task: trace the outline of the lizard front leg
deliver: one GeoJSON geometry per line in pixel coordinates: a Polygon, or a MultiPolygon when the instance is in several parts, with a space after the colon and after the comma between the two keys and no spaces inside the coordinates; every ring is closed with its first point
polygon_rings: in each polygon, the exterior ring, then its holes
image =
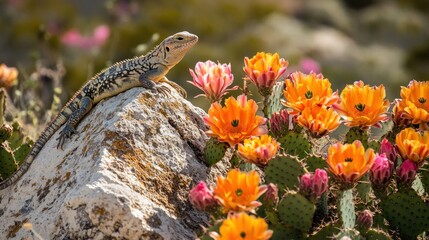
{"type": "Polygon", "coordinates": [[[80,101],[79,108],[72,113],[65,124],[64,128],[60,131],[59,135],[61,135],[55,140],[58,140],[58,143],[57,148],[63,149],[63,146],[66,139],[71,137],[74,133],[78,133],[75,129],[76,126],[79,122],[86,114],[91,109],[93,104],[93,100],[89,97],[83,97],[80,101]]]}
{"type": "Polygon", "coordinates": [[[185,98],[187,97],[187,93],[186,90],[181,87],[181,86],[176,83],[169,80],[164,76],[163,78],[159,79],[158,83],[159,82],[164,82],[168,84],[174,88],[185,98]]]}

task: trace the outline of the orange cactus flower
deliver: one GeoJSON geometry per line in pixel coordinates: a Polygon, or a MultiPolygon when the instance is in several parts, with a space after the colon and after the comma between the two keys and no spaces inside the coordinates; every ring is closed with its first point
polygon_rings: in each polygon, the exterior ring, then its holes
{"type": "Polygon", "coordinates": [[[216,186],[214,190],[214,197],[220,202],[223,207],[224,214],[230,211],[238,212],[243,211],[251,211],[262,204],[256,200],[266,191],[267,187],[266,185],[259,186],[260,182],[260,178],[259,174],[255,171],[247,172],[241,172],[237,169],[231,169],[228,173],[226,178],[218,175],[216,186]]]}
{"type": "Polygon", "coordinates": [[[252,216],[245,213],[239,213],[237,214],[232,214],[225,220],[222,223],[219,230],[219,234],[215,232],[210,232],[210,236],[216,240],[235,240],[239,239],[262,240],[266,240],[271,238],[273,231],[268,229],[268,225],[263,218],[252,216]]]}
{"type": "Polygon", "coordinates": [[[331,84],[327,78],[324,78],[322,74],[316,74],[313,72],[309,74],[305,74],[301,72],[295,72],[290,75],[290,78],[285,80],[286,88],[284,94],[286,101],[282,101],[284,105],[292,109],[291,114],[297,114],[303,111],[306,107],[310,107],[314,105],[323,105],[330,106],[338,101],[338,96],[337,92],[332,91],[331,84]]]}
{"type": "Polygon", "coordinates": [[[408,159],[420,165],[422,165],[425,159],[429,157],[429,131],[425,131],[421,134],[412,128],[406,128],[396,135],[395,142],[401,156],[404,161],[408,159]]]}
{"type": "Polygon", "coordinates": [[[270,93],[273,86],[278,78],[285,73],[289,62],[284,59],[279,57],[277,53],[274,54],[262,52],[258,52],[255,56],[250,59],[247,57],[244,58],[244,62],[245,66],[243,69],[252,83],[256,85],[259,91],[262,95],[266,96],[270,93]]]}
{"type": "Polygon", "coordinates": [[[1,64],[0,67],[0,88],[2,87],[9,88],[15,85],[17,81],[18,71],[16,68],[12,67],[8,67],[4,64],[1,64]]]}
{"type": "Polygon", "coordinates": [[[275,139],[270,136],[265,134],[259,137],[254,137],[244,140],[244,144],[238,144],[238,152],[240,156],[244,158],[248,162],[253,163],[259,166],[266,166],[269,160],[274,157],[277,152],[279,148],[279,143],[275,139]]]}
{"type": "Polygon", "coordinates": [[[341,94],[341,98],[340,103],[334,105],[334,107],[346,121],[345,125],[350,126],[348,127],[358,126],[362,128],[367,128],[371,126],[381,127],[381,123],[388,120],[386,113],[389,107],[389,101],[385,99],[386,95],[384,86],[372,87],[365,85],[363,81],[357,81],[352,85],[347,85],[341,94]]]}
{"type": "Polygon", "coordinates": [[[252,136],[259,136],[268,132],[265,124],[266,120],[265,118],[256,115],[258,107],[254,100],[247,100],[246,95],[239,95],[236,100],[234,97],[229,97],[225,102],[225,108],[216,102],[212,104],[208,112],[208,116],[204,116],[204,121],[211,129],[206,133],[210,136],[217,137],[220,142],[227,142],[232,146],[233,146],[252,136]]]}
{"type": "Polygon", "coordinates": [[[209,60],[205,62],[198,62],[195,67],[195,71],[191,69],[189,70],[192,77],[193,77],[193,81],[187,81],[202,90],[204,94],[197,95],[196,97],[203,96],[205,95],[211,103],[216,102],[221,100],[223,96],[231,90],[235,90],[239,87],[237,86],[227,89],[233,82],[234,77],[231,71],[231,64],[225,64],[215,63],[209,60]]]}
{"type": "Polygon", "coordinates": [[[333,108],[329,108],[329,109],[325,106],[319,106],[315,105],[317,106],[309,107],[305,108],[302,112],[297,118],[298,124],[307,129],[308,129],[312,137],[318,138],[324,136],[329,133],[335,130],[339,126],[340,122],[340,116],[333,108]]]}
{"type": "Polygon", "coordinates": [[[421,82],[414,80],[409,83],[408,87],[401,87],[401,90],[400,94],[402,99],[400,108],[405,112],[405,117],[412,120],[412,124],[416,124],[429,123],[429,81],[421,82]]]}
{"type": "Polygon", "coordinates": [[[364,147],[360,141],[356,140],[351,144],[345,144],[337,143],[330,146],[328,150],[327,162],[330,172],[345,183],[353,183],[357,181],[368,171],[369,171],[373,164],[376,156],[373,149],[370,148],[365,151],[364,147]]]}

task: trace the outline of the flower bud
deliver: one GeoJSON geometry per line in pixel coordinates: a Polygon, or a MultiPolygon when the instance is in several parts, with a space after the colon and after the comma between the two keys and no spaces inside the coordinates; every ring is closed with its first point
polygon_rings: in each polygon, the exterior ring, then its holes
{"type": "Polygon", "coordinates": [[[397,153],[396,149],[393,144],[389,142],[386,138],[384,138],[381,143],[380,147],[379,152],[380,155],[384,153],[389,160],[394,163],[394,167],[396,167],[397,161],[397,153]]]}
{"type": "Polygon", "coordinates": [[[315,199],[321,196],[328,188],[328,177],[326,171],[321,169],[316,169],[315,174],[309,173],[304,174],[301,178],[300,185],[300,192],[304,195],[311,198],[315,199]]]}
{"type": "Polygon", "coordinates": [[[362,232],[366,232],[368,229],[372,227],[373,223],[373,215],[371,211],[369,210],[364,210],[359,213],[357,218],[356,221],[357,228],[362,232]]]}
{"type": "Polygon", "coordinates": [[[415,179],[417,169],[418,169],[416,164],[413,161],[406,159],[397,170],[396,172],[397,182],[402,184],[405,185],[411,185],[411,184],[415,179]]]}
{"type": "Polygon", "coordinates": [[[310,196],[312,192],[311,188],[312,174],[310,173],[305,173],[305,174],[301,176],[300,183],[300,188],[299,188],[301,193],[306,196],[310,196]]]}
{"type": "Polygon", "coordinates": [[[271,205],[275,205],[277,204],[279,200],[278,193],[278,189],[276,185],[272,183],[270,183],[267,187],[267,189],[264,195],[264,202],[267,204],[271,205]]]}
{"type": "Polygon", "coordinates": [[[270,122],[270,129],[274,136],[279,137],[285,135],[289,130],[289,115],[287,110],[285,109],[284,109],[279,112],[274,113],[271,115],[270,122]]]}
{"type": "Polygon", "coordinates": [[[311,187],[312,189],[313,195],[317,197],[321,196],[328,188],[328,176],[325,170],[320,169],[316,169],[312,179],[311,187]]]}
{"type": "Polygon", "coordinates": [[[377,188],[381,189],[386,187],[389,183],[391,179],[394,168],[393,163],[387,158],[385,153],[379,155],[377,155],[374,161],[374,163],[370,170],[370,180],[373,185],[377,188]]]}
{"type": "Polygon", "coordinates": [[[2,143],[8,139],[12,135],[13,129],[10,125],[6,124],[3,124],[3,126],[1,126],[0,131],[0,143],[2,143]]]}
{"type": "Polygon", "coordinates": [[[206,184],[202,181],[200,181],[189,193],[189,197],[188,195],[189,200],[194,207],[199,210],[206,210],[216,204],[216,202],[214,198],[212,190],[208,188],[206,184]]]}

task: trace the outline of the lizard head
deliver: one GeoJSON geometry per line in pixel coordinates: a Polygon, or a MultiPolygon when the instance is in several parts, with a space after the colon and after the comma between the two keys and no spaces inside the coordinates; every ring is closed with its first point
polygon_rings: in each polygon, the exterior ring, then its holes
{"type": "Polygon", "coordinates": [[[198,40],[197,36],[186,31],[182,31],[166,38],[159,46],[160,46],[165,66],[172,67],[182,60],[182,59],[189,49],[194,45],[195,45],[198,40]]]}

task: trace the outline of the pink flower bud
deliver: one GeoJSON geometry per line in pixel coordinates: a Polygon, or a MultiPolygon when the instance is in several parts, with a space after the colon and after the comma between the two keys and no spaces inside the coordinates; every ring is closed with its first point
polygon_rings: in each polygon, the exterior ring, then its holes
{"type": "Polygon", "coordinates": [[[411,185],[411,184],[415,179],[417,169],[418,169],[416,164],[412,161],[407,159],[407,160],[404,161],[397,170],[396,172],[397,178],[397,182],[406,185],[411,185]]]}
{"type": "Polygon", "coordinates": [[[287,110],[285,109],[284,109],[279,112],[274,113],[271,115],[270,122],[270,129],[271,131],[274,135],[275,136],[279,137],[285,134],[289,131],[289,115],[287,110]]]}
{"type": "Polygon", "coordinates": [[[386,138],[384,138],[381,143],[379,151],[379,154],[386,154],[386,156],[393,164],[394,162],[394,167],[396,167],[397,161],[397,153],[396,149],[393,144],[389,142],[386,138]]]}
{"type": "Polygon", "coordinates": [[[311,189],[312,187],[312,192],[315,197],[318,197],[322,195],[328,188],[328,176],[326,171],[321,169],[316,169],[314,174],[312,178],[311,189]]]}
{"type": "Polygon", "coordinates": [[[394,168],[393,163],[387,158],[385,153],[382,154],[378,155],[377,155],[374,161],[374,163],[370,170],[370,179],[373,185],[378,188],[385,188],[389,183],[391,179],[394,168]]]}
{"type": "Polygon", "coordinates": [[[310,196],[312,193],[311,185],[312,179],[312,174],[310,173],[306,173],[301,177],[300,182],[300,191],[303,195],[308,196],[310,196]]]}
{"type": "Polygon", "coordinates": [[[278,189],[276,185],[272,183],[270,183],[269,185],[268,183],[267,189],[264,195],[264,202],[267,204],[271,204],[275,205],[277,204],[279,200],[278,193],[278,189]]]}
{"type": "Polygon", "coordinates": [[[373,215],[371,211],[369,210],[364,210],[359,213],[357,218],[356,221],[357,228],[361,231],[365,232],[370,228],[372,227],[373,223],[373,215]]]}
{"type": "Polygon", "coordinates": [[[300,185],[300,192],[304,195],[308,197],[316,199],[317,198],[321,196],[328,188],[328,176],[325,170],[320,169],[316,169],[315,174],[309,173],[304,174],[301,178],[300,185]]]}
{"type": "Polygon", "coordinates": [[[206,184],[202,181],[200,181],[189,193],[189,197],[188,195],[189,200],[194,207],[199,210],[206,210],[211,207],[215,205],[216,203],[215,199],[214,199],[212,190],[208,188],[206,184]]]}

